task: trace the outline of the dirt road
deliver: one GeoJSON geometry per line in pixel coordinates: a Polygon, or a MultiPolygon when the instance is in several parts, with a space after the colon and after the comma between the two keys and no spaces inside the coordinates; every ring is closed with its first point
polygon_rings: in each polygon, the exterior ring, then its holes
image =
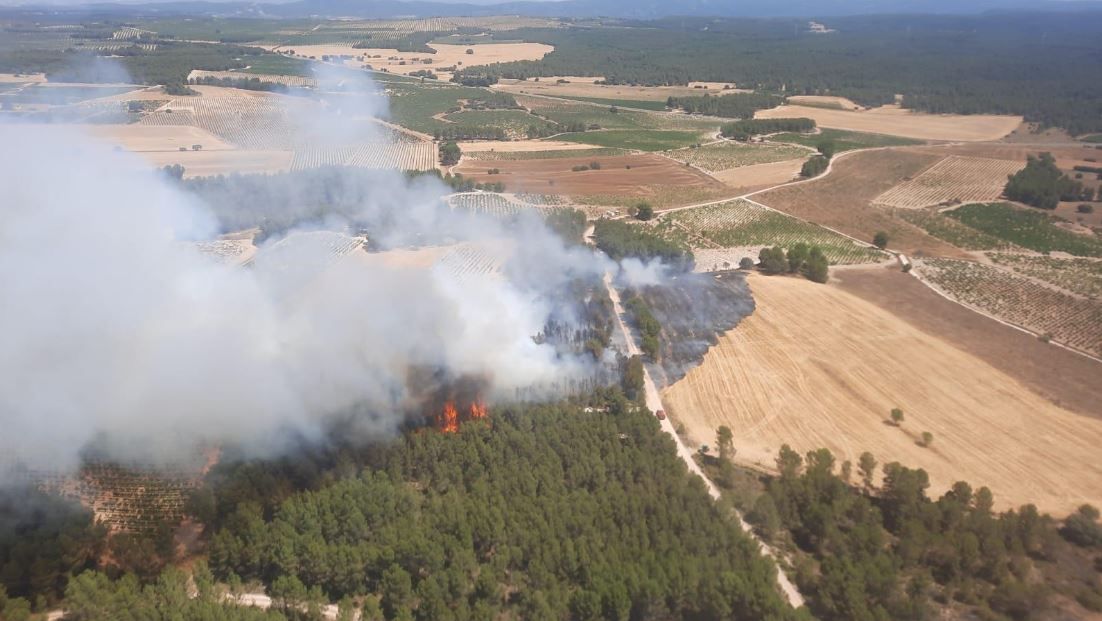
{"type": "MultiPolygon", "coordinates": [[[[777,581],[781,590],[790,604],[795,608],[803,606],[805,602],[795,585],[789,578],[779,563],[780,556],[769,546],[757,538],[749,524],[736,513],[741,528],[761,545],[764,554],[772,558],[778,565],[777,581]]],[[[679,437],[669,417],[660,421],[661,429],[674,440],[678,456],[683,460],[690,472],[700,477],[704,482],[710,496],[717,501],[720,497],[720,491],[705,475],[695,460],[693,452],[679,437]]],[[[618,326],[625,340],[628,356],[641,354],[634,336],[624,321],[624,313],[619,293],[613,284],[611,273],[605,272],[604,281],[612,302],[618,326]]],[[[644,366],[644,378],[646,407],[652,412],[665,408],[662,403],[660,394],[648,370],[644,366]]]]}

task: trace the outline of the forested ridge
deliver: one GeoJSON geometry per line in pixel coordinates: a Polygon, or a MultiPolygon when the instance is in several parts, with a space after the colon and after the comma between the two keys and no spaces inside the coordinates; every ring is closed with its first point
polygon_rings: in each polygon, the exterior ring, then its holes
{"type": "Polygon", "coordinates": [[[775,569],[731,518],[709,499],[700,480],[691,477],[651,415],[614,394],[594,403],[610,410],[585,412],[580,404],[509,406],[494,410],[490,422],[466,423],[456,435],[423,430],[372,450],[369,467],[316,490],[292,494],[277,502],[255,502],[249,492],[238,498],[232,492],[259,472],[224,470],[228,485],[211,489],[214,533],[209,548],[211,567],[219,578],[261,579],[279,592],[319,586],[330,600],[351,596],[376,602],[386,619],[529,619],[801,619],[775,591],[775,569]]]}
{"type": "Polygon", "coordinates": [[[721,467],[716,479],[737,497],[760,536],[794,552],[797,582],[815,616],[824,621],[918,621],[935,618],[943,607],[982,620],[1059,618],[1060,598],[1077,601],[1085,610],[1102,611],[1102,533],[1097,510],[1086,505],[1061,524],[1029,504],[1012,511],[995,512],[992,491],[960,481],[935,499],[930,497],[928,473],[896,463],[884,464],[881,484],[876,457],[865,452],[857,464],[839,463],[826,448],[800,455],[784,445],[775,461],[779,475],[748,486],[731,467],[721,467]]]}
{"type": "Polygon", "coordinates": [[[904,106],[933,113],[1017,113],[1043,125],[1064,127],[1074,134],[1102,131],[1102,41],[1096,34],[1102,29],[1102,12],[1011,13],[976,16],[870,16],[830,18],[828,26],[837,31],[826,35],[806,33],[806,21],[787,19],[719,19],[685,18],[616,24],[622,28],[521,29],[515,37],[554,45],[556,49],[542,60],[512,62],[461,70],[460,76],[485,75],[518,78],[563,75],[599,75],[616,84],[686,84],[692,81],[734,82],[737,86],[788,95],[807,94],[843,95],[869,107],[889,103],[901,92],[904,106]]]}

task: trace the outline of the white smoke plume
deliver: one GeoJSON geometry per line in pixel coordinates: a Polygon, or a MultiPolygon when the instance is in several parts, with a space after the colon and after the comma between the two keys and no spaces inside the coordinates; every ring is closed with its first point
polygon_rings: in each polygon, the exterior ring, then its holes
{"type": "MultiPolygon", "coordinates": [[[[304,285],[258,259],[254,268],[224,265],[198,252],[187,240],[213,239],[221,225],[202,202],[150,170],[142,160],[65,126],[0,124],[0,184],[5,190],[0,207],[0,452],[0,461],[16,461],[35,469],[59,470],[76,466],[81,450],[93,442],[113,459],[159,463],[190,457],[198,444],[234,443],[262,455],[281,450],[288,436],[318,436],[331,417],[360,412],[359,428],[378,433],[394,432],[410,399],[409,368],[423,366],[489,378],[491,395],[509,396],[524,386],[545,385],[587,372],[584,358],[565,357],[533,339],[556,310],[552,289],[573,275],[601,273],[607,264],[585,248],[568,248],[534,218],[507,229],[492,221],[443,213],[435,205],[447,188],[432,180],[407,181],[400,173],[381,174],[362,212],[390,223],[390,246],[442,230],[455,241],[473,240],[507,256],[502,277],[472,277],[459,282],[446,270],[363,257],[337,262],[304,285]]],[[[326,140],[367,130],[363,117],[380,111],[341,108],[343,112],[300,122],[305,135],[326,140]]],[[[298,256],[295,265],[326,261],[325,257],[298,256]]],[[[326,222],[331,229],[344,226],[340,219],[326,222]]]]}

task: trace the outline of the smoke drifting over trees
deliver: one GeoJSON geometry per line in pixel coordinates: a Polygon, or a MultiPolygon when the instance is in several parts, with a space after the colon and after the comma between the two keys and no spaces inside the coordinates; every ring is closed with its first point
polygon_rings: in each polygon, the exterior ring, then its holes
{"type": "MultiPolygon", "coordinates": [[[[547,386],[588,373],[586,357],[566,355],[532,339],[562,308],[549,294],[570,278],[601,273],[607,265],[584,247],[567,247],[536,218],[509,227],[442,209],[439,200],[448,188],[430,178],[410,180],[398,173],[376,176],[354,217],[359,228],[367,224],[373,247],[394,247],[426,240],[476,243],[502,265],[500,274],[468,275],[460,281],[448,270],[376,259],[359,249],[356,257],[330,263],[324,247],[305,248],[294,264],[326,264],[325,272],[302,286],[260,259],[250,268],[226,266],[200,253],[190,241],[213,239],[223,227],[202,202],[140,161],[64,126],[0,126],[0,180],[7,193],[0,216],[0,426],[4,431],[3,454],[32,468],[61,469],[75,465],[89,444],[113,459],[166,463],[192,456],[197,445],[230,442],[263,454],[279,450],[289,438],[318,437],[333,417],[350,417],[364,433],[390,433],[401,423],[418,387],[408,385],[411,367],[436,368],[445,376],[487,377],[487,397],[512,396],[518,387],[547,386]]],[[[355,109],[347,97],[326,116],[299,124],[307,138],[327,140],[360,135],[377,109],[355,109]]],[[[344,215],[311,220],[311,226],[340,231],[350,222],[344,215]]],[[[302,204],[303,220],[317,215],[317,204],[302,204]]],[[[242,208],[256,210],[252,197],[240,196],[242,208]]]]}

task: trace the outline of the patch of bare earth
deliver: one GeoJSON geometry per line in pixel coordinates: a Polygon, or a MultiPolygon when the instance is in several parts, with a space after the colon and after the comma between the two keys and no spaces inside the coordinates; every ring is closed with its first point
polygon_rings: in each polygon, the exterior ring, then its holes
{"type": "Polygon", "coordinates": [[[640,154],[626,156],[561,158],[534,160],[498,160],[491,162],[464,160],[456,167],[456,171],[481,183],[494,182],[504,183],[507,190],[513,192],[546,194],[649,196],[648,186],[666,186],[693,189],[708,189],[725,190],[723,185],[699,171],[655,154],[640,154]],[[591,166],[595,161],[601,168],[574,172],[574,167],[591,166]],[[489,169],[499,170],[497,174],[488,174],[489,169]]]}
{"type": "Polygon", "coordinates": [[[893,216],[891,209],[871,205],[872,200],[898,183],[915,176],[941,158],[933,154],[903,151],[893,149],[859,152],[837,157],[829,174],[812,181],[776,189],[754,196],[755,201],[797,217],[826,226],[860,239],[870,241],[879,230],[887,232],[891,240],[891,247],[912,254],[920,252],[930,255],[966,257],[964,252],[893,216]]]}
{"type": "Polygon", "coordinates": [[[918,329],[937,335],[1009,375],[1058,406],[1086,415],[1102,417],[1102,385],[1097,381],[1102,374],[1102,365],[1082,356],[1045,343],[1034,336],[995,321],[944,298],[916,279],[894,268],[870,267],[859,269],[849,269],[832,272],[832,284],[896,315],[918,329]]]}
{"type": "Polygon", "coordinates": [[[738,461],[771,469],[777,450],[785,443],[802,452],[826,446],[841,460],[856,462],[862,452],[869,451],[882,463],[896,461],[928,471],[935,495],[960,480],[990,487],[1002,509],[1032,502],[1045,512],[1068,513],[1084,502],[1102,502],[1102,466],[1095,457],[1102,438],[1102,418],[1081,415],[1055,405],[1012,376],[940,335],[919,328],[887,310],[837,286],[821,286],[801,278],[752,276],[749,281],[757,309],[708,352],[702,364],[665,392],[665,401],[695,443],[713,444],[717,426],[729,425],[734,432],[738,461]],[[906,419],[899,427],[884,423],[895,406],[904,410],[906,419]],[[926,448],[918,443],[923,431],[933,433],[933,443],[926,448]]]}
{"type": "Polygon", "coordinates": [[[1022,117],[998,115],[968,115],[928,114],[915,112],[893,105],[858,111],[795,105],[784,105],[773,109],[757,111],[754,118],[786,118],[801,117],[814,119],[820,127],[893,135],[922,140],[967,141],[984,141],[997,140],[1014,131],[1022,123],[1022,117]]]}
{"type": "Polygon", "coordinates": [[[777,162],[749,165],[711,173],[711,176],[721,181],[728,186],[740,192],[750,192],[788,182],[798,178],[805,158],[777,162]]]}

